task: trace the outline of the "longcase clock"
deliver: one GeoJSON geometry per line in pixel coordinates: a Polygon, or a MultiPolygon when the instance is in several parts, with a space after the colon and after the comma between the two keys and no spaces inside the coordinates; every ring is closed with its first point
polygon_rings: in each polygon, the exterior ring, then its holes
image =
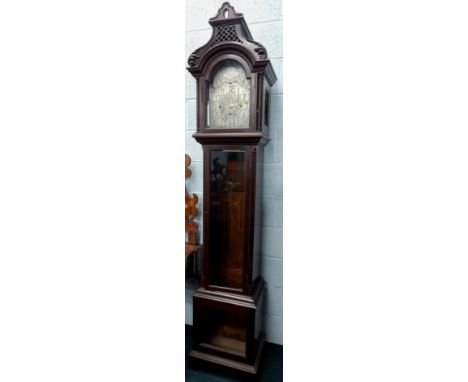
{"type": "Polygon", "coordinates": [[[276,81],[276,77],[264,46],[254,41],[242,14],[236,12],[227,1],[209,21],[213,29],[212,37],[207,43],[193,52],[188,59],[188,70],[197,80],[197,132],[192,136],[203,146],[204,166],[203,195],[203,236],[204,248],[202,281],[193,298],[193,349],[189,356],[190,366],[206,362],[240,370],[252,374],[256,374],[261,356],[264,338],[262,327],[262,308],[265,283],[259,274],[260,265],[261,223],[261,199],[263,158],[264,146],[269,142],[268,133],[271,88],[276,81]]]}

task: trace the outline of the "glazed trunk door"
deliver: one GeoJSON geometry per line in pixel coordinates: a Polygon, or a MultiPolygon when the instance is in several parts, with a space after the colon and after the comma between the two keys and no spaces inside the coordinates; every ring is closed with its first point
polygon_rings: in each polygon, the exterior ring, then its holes
{"type": "Polygon", "coordinates": [[[208,258],[209,278],[209,283],[213,286],[236,289],[243,289],[243,285],[245,265],[246,229],[247,175],[246,170],[247,152],[242,150],[228,149],[212,149],[209,154],[210,160],[209,167],[210,171],[209,212],[209,254],[208,258]]]}

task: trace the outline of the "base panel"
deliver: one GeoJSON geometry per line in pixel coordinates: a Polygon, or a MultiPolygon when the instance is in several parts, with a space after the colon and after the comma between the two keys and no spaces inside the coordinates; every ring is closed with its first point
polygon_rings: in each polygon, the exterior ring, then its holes
{"type": "Polygon", "coordinates": [[[258,371],[265,338],[263,332],[260,336],[255,357],[255,362],[252,364],[245,362],[234,360],[218,355],[211,354],[200,350],[192,350],[189,354],[189,367],[197,367],[201,365],[213,364],[216,365],[229,368],[243,373],[247,373],[251,375],[256,375],[258,371]]]}

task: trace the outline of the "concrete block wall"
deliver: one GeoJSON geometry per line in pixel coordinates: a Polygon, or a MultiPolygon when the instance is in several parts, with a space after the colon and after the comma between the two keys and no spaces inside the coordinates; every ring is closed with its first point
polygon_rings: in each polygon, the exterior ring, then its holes
{"type": "MultiPolygon", "coordinates": [[[[282,157],[283,134],[282,125],[283,90],[282,15],[282,0],[231,0],[231,5],[244,16],[254,39],[266,47],[278,80],[272,89],[270,118],[271,122],[270,131],[271,140],[265,151],[263,203],[262,207],[263,213],[261,265],[261,273],[267,284],[265,318],[267,341],[278,344],[283,344],[283,204],[283,172],[282,157]]],[[[199,211],[203,211],[203,195],[202,178],[203,174],[201,145],[196,142],[192,136],[196,129],[196,103],[195,99],[196,83],[190,74],[186,72],[186,87],[185,102],[186,110],[185,141],[186,153],[192,157],[192,176],[187,182],[188,191],[199,195],[199,211]]],[[[211,36],[211,27],[208,23],[208,19],[214,16],[224,0],[186,0],[186,36],[185,57],[188,58],[191,52],[208,41],[211,36]]],[[[186,284],[185,305],[185,324],[192,324],[192,296],[198,285],[189,279],[186,284]]],[[[202,213],[197,219],[200,227],[200,239],[203,234],[202,213]]]]}

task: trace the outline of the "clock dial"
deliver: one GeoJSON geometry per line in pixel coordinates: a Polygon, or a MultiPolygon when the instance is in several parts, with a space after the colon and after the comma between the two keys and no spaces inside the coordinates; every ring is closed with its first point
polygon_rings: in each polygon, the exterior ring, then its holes
{"type": "Polygon", "coordinates": [[[207,114],[208,114],[208,127],[215,128],[249,128],[250,94],[250,82],[246,77],[244,69],[238,62],[231,60],[225,60],[218,68],[212,82],[209,87],[209,98],[207,114]]]}

